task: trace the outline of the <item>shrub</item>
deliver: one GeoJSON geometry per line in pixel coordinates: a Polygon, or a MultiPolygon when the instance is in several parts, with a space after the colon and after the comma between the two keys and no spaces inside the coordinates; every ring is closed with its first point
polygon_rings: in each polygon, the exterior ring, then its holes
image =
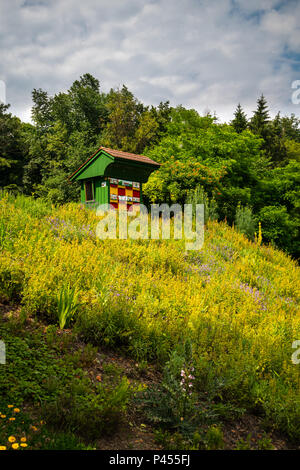
{"type": "Polygon", "coordinates": [[[235,226],[237,230],[245,235],[250,239],[253,241],[256,228],[256,222],[251,209],[250,207],[243,207],[239,204],[237,207],[235,217],[235,226]]]}
{"type": "Polygon", "coordinates": [[[194,190],[189,190],[187,194],[186,201],[187,204],[193,204],[193,214],[195,214],[196,208],[196,204],[204,204],[204,219],[205,225],[209,219],[210,220],[213,221],[218,219],[218,208],[217,203],[214,198],[209,198],[207,194],[201,186],[197,186],[194,190]]]}
{"type": "Polygon", "coordinates": [[[19,300],[22,296],[22,292],[24,281],[25,276],[23,271],[18,263],[9,255],[0,253],[0,300],[9,301],[19,300]]]}
{"type": "Polygon", "coordinates": [[[219,426],[213,425],[207,430],[206,434],[205,439],[206,446],[208,450],[219,450],[224,448],[223,432],[222,431],[219,426]]]}
{"type": "Polygon", "coordinates": [[[267,206],[259,211],[259,216],[262,226],[263,239],[266,241],[272,242],[280,248],[288,250],[296,255],[300,253],[300,249],[299,236],[297,242],[297,235],[299,231],[298,223],[288,213],[286,207],[282,206],[267,206]]]}
{"type": "Polygon", "coordinates": [[[98,438],[105,433],[106,435],[111,433],[116,430],[117,425],[121,422],[127,407],[128,402],[131,396],[132,392],[129,386],[128,379],[123,378],[121,382],[114,388],[98,384],[97,393],[92,395],[88,389],[79,389],[75,382],[66,390],[64,390],[54,402],[47,404],[43,407],[43,414],[44,418],[48,424],[56,429],[72,432],[82,436],[86,440],[93,440],[98,438]]]}

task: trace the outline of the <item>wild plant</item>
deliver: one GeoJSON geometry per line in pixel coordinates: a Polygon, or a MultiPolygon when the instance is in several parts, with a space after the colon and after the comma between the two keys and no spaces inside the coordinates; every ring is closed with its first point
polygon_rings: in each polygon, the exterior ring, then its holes
{"type": "Polygon", "coordinates": [[[71,288],[69,284],[62,287],[59,292],[57,296],[57,312],[59,323],[60,329],[64,329],[65,326],[69,324],[79,306],[78,299],[78,294],[75,287],[71,288]]]}

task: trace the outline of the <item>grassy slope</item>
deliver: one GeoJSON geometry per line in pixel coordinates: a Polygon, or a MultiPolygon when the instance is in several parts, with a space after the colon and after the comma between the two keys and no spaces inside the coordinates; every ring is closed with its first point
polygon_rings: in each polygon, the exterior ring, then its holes
{"type": "MultiPolygon", "coordinates": [[[[27,324],[31,319],[48,324],[57,324],[57,296],[70,285],[77,290],[79,305],[71,325],[73,333],[82,340],[95,346],[104,345],[131,357],[144,367],[149,363],[163,365],[175,348],[179,355],[186,340],[191,341],[195,381],[194,386],[195,394],[207,393],[210,401],[228,404],[265,417],[269,424],[295,440],[300,438],[299,366],[292,364],[292,342],[300,338],[299,299],[299,268],[284,253],[269,247],[255,245],[226,225],[214,223],[207,226],[204,249],[199,252],[184,253],[184,244],[180,241],[98,241],[94,234],[97,221],[95,214],[73,204],[56,209],[42,202],[22,197],[5,197],[0,200],[0,295],[2,300],[21,304],[18,321],[27,324]]],[[[120,403],[130,399],[132,392],[125,383],[116,385],[116,395],[121,394],[123,400],[116,399],[116,411],[99,410],[99,417],[106,415],[108,428],[124,411],[120,403]]],[[[78,425],[78,417],[68,417],[64,423],[57,423],[63,428],[74,429],[84,425],[86,417],[82,416],[78,425]]],[[[21,402],[22,381],[18,380],[15,405],[21,402]]],[[[6,406],[11,397],[9,385],[1,398],[6,406]]],[[[30,390],[26,399],[33,403],[41,400],[30,390]]],[[[46,400],[50,403],[58,397],[46,392],[46,400]]],[[[80,400],[82,394],[70,392],[72,400],[80,400]]],[[[62,380],[56,388],[64,389],[67,383],[62,380]]],[[[24,357],[24,375],[30,365],[24,357]]],[[[48,411],[55,424],[55,412],[48,411]]],[[[72,368],[65,374],[77,375],[72,368]]],[[[95,437],[91,429],[91,441],[95,437]]]]}

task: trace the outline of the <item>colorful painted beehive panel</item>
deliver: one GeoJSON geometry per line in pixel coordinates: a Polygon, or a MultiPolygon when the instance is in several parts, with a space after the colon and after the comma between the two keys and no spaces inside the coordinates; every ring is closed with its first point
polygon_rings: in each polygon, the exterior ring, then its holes
{"type": "Polygon", "coordinates": [[[118,208],[120,204],[124,207],[126,206],[128,210],[133,204],[137,204],[141,202],[140,183],[138,182],[132,182],[132,181],[109,178],[110,203],[113,207],[118,208]]]}

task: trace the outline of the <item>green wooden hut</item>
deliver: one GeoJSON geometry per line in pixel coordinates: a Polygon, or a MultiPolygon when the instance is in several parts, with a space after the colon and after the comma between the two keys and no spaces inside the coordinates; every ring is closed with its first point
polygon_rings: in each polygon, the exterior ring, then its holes
{"type": "Polygon", "coordinates": [[[81,202],[91,206],[97,206],[98,204],[109,203],[118,208],[120,204],[126,205],[127,209],[133,204],[137,204],[142,202],[142,184],[146,182],[152,172],[160,167],[160,164],[143,155],[138,155],[104,147],[100,147],[97,151],[82,164],[69,178],[71,182],[76,181],[80,181],[81,185],[81,202]]]}

